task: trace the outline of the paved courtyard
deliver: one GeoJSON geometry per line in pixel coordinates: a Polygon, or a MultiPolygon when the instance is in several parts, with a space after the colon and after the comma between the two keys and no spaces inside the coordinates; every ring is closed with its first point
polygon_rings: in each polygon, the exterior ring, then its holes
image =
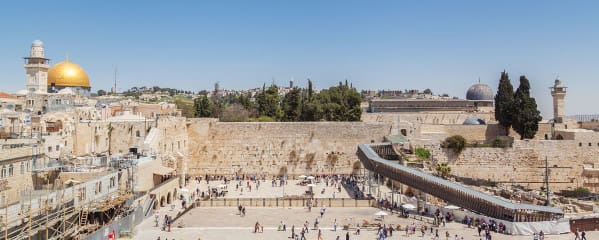
{"type": "MultiPolygon", "coordinates": [[[[304,208],[247,208],[245,217],[240,216],[236,208],[226,207],[216,207],[212,208],[195,208],[174,223],[170,232],[161,231],[159,227],[154,227],[154,218],[149,218],[137,227],[135,239],[151,240],[156,239],[195,240],[199,239],[206,240],[234,240],[290,239],[292,226],[295,225],[296,233],[300,232],[306,220],[311,231],[306,235],[307,239],[317,239],[317,231],[313,230],[313,222],[318,218],[324,239],[334,240],[338,235],[341,239],[345,239],[346,231],[341,230],[344,224],[350,224],[354,226],[358,223],[363,223],[365,220],[372,223],[381,223],[405,226],[412,224],[420,225],[424,223],[411,219],[401,218],[396,215],[387,216],[384,220],[376,220],[374,215],[379,209],[366,207],[362,208],[327,208],[323,218],[319,218],[319,209],[313,208],[311,212],[304,208]],[[264,226],[264,233],[253,233],[253,226],[257,222],[264,226]],[[287,225],[287,231],[278,231],[277,229],[282,220],[287,225]],[[338,225],[337,231],[333,231],[333,224],[336,218],[338,225]]],[[[445,231],[449,232],[453,240],[456,234],[466,240],[476,240],[481,239],[475,229],[469,229],[464,225],[456,223],[450,223],[443,227],[439,228],[440,239],[445,239],[445,231]]],[[[355,228],[349,231],[351,240],[366,239],[376,239],[376,230],[362,228],[360,236],[355,234],[355,228]]],[[[427,231],[424,238],[418,232],[414,235],[407,237],[405,232],[394,232],[390,239],[432,239],[434,235],[427,231]]],[[[532,236],[513,236],[497,234],[492,234],[493,240],[517,240],[532,239],[532,236]]],[[[545,239],[554,239],[558,240],[574,239],[573,233],[563,235],[548,235],[545,239]]],[[[586,239],[599,239],[599,232],[589,232],[586,239]]],[[[170,210],[162,209],[161,216],[170,210]]]]}

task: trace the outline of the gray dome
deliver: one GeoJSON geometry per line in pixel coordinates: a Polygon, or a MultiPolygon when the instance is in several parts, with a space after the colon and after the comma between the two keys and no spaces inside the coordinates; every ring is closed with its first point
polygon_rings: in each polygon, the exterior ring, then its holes
{"type": "Polygon", "coordinates": [[[479,83],[471,86],[468,90],[466,95],[466,99],[469,100],[493,100],[494,98],[493,90],[488,85],[479,83]]]}
{"type": "Polygon", "coordinates": [[[478,117],[469,117],[471,118],[467,118],[463,123],[463,125],[486,125],[485,120],[482,119],[478,117]]]}

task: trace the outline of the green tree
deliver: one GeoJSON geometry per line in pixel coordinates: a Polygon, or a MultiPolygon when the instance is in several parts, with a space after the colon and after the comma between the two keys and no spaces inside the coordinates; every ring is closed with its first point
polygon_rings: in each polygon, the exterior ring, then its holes
{"type": "Polygon", "coordinates": [[[285,95],[282,102],[283,114],[283,121],[300,121],[302,111],[301,106],[302,99],[301,92],[298,88],[293,88],[285,95]]]}
{"type": "Polygon", "coordinates": [[[106,95],[106,91],[101,89],[97,91],[97,95],[99,96],[103,96],[106,95]]]}
{"type": "Polygon", "coordinates": [[[280,119],[281,113],[280,102],[280,98],[278,94],[278,88],[276,85],[272,85],[264,90],[263,86],[263,91],[256,96],[258,114],[261,116],[267,116],[272,118],[276,120],[280,119]]]}
{"type": "Polygon", "coordinates": [[[503,126],[505,130],[505,136],[509,135],[509,131],[513,123],[514,96],[514,91],[507,72],[503,71],[500,79],[497,93],[495,97],[495,117],[501,126],[503,126]]]}
{"type": "Polygon", "coordinates": [[[517,132],[521,135],[521,139],[531,139],[535,136],[538,129],[538,122],[542,120],[542,117],[540,116],[540,112],[537,108],[536,99],[530,96],[530,84],[528,79],[524,75],[520,77],[520,84],[514,96],[513,121],[513,126],[516,132],[517,132]]]}
{"type": "Polygon", "coordinates": [[[193,103],[194,112],[194,116],[197,117],[213,117],[214,110],[214,106],[211,100],[205,95],[201,97],[194,99],[194,105],[193,103]]]}
{"type": "Polygon", "coordinates": [[[192,102],[181,99],[175,99],[175,101],[174,102],[178,109],[181,109],[182,115],[185,117],[189,118],[193,118],[195,114],[194,106],[192,102]]]}

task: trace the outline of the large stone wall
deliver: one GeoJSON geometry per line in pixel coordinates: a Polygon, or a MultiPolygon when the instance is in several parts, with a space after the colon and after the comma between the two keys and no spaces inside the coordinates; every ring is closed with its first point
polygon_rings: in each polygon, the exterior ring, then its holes
{"type": "Polygon", "coordinates": [[[583,175],[583,167],[592,163],[599,163],[599,146],[588,147],[587,145],[579,146],[579,140],[528,140],[522,141],[516,140],[511,148],[465,148],[461,154],[457,155],[448,149],[437,148],[432,150],[433,158],[439,162],[447,162],[451,169],[451,175],[481,180],[519,184],[532,189],[538,189],[543,185],[545,173],[545,158],[547,158],[550,169],[550,186],[553,191],[571,189],[579,187],[587,187],[594,191],[599,193],[599,188],[592,183],[598,182],[596,177],[583,175]]]}
{"type": "Polygon", "coordinates": [[[279,122],[257,123],[229,123],[221,122],[211,119],[191,119],[188,127],[190,144],[189,149],[191,160],[189,164],[190,175],[217,174],[240,174],[273,175],[286,172],[290,175],[330,173],[351,173],[359,159],[355,155],[357,144],[383,140],[384,136],[390,133],[391,125],[387,123],[341,122],[297,122],[291,123],[279,122]]]}

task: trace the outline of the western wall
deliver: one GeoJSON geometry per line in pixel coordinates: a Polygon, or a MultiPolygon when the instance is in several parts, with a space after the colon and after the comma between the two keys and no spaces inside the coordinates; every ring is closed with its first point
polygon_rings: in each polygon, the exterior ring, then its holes
{"type": "Polygon", "coordinates": [[[189,144],[190,161],[188,168],[191,175],[215,174],[222,175],[246,174],[255,175],[270,175],[285,174],[294,175],[332,173],[348,174],[356,169],[360,169],[360,165],[356,155],[356,148],[359,143],[367,143],[373,141],[382,141],[384,136],[389,135],[391,128],[391,124],[385,123],[347,122],[245,122],[241,123],[219,122],[213,119],[191,119],[188,126],[190,146],[189,144]]]}

